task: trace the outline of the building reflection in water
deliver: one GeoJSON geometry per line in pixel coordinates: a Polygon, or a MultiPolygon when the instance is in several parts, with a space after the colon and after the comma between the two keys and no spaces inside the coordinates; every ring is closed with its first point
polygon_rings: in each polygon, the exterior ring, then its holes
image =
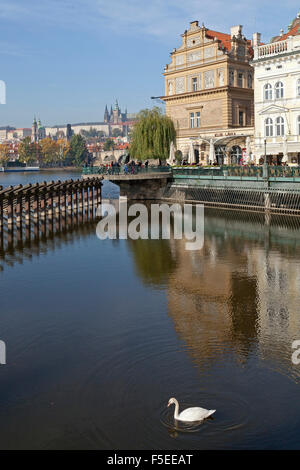
{"type": "Polygon", "coordinates": [[[252,355],[268,362],[269,367],[297,378],[300,374],[299,367],[293,366],[291,359],[293,341],[300,338],[300,242],[299,233],[300,223],[298,219],[273,216],[266,217],[262,214],[242,213],[212,209],[205,209],[205,241],[203,249],[199,251],[185,251],[185,240],[169,240],[128,242],[139,274],[145,283],[165,288],[167,292],[169,314],[173,321],[177,333],[184,342],[184,346],[200,369],[208,368],[226,354],[234,354],[235,359],[242,363],[247,362],[252,355]]]}
{"type": "MultiPolygon", "coordinates": [[[[168,312],[173,321],[175,329],[186,349],[200,369],[209,368],[226,354],[231,354],[241,363],[245,363],[254,355],[267,362],[268,366],[296,378],[300,377],[300,368],[291,364],[292,342],[300,338],[300,240],[299,233],[300,223],[297,218],[267,217],[261,214],[242,213],[212,209],[205,209],[205,239],[203,249],[198,251],[185,251],[186,240],[128,240],[127,245],[132,255],[137,274],[146,285],[167,291],[168,312]]],[[[65,244],[72,244],[76,239],[94,234],[96,226],[95,214],[87,213],[82,217],[67,216],[26,226],[21,231],[16,228],[0,233],[0,271],[46,251],[58,249],[65,244]]]]}

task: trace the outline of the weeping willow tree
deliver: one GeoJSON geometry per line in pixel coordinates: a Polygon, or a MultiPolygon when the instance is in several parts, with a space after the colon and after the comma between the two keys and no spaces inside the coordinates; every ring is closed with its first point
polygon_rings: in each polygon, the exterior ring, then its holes
{"type": "Polygon", "coordinates": [[[143,160],[151,158],[167,159],[169,157],[170,145],[173,140],[174,144],[176,140],[176,131],[172,120],[163,113],[160,108],[156,107],[150,110],[146,109],[141,111],[138,116],[138,121],[134,128],[132,135],[132,142],[130,148],[130,154],[132,158],[143,160]]]}

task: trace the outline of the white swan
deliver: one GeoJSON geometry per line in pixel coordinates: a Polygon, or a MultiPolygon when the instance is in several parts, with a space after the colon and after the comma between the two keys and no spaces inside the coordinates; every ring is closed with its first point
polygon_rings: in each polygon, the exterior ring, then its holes
{"type": "Polygon", "coordinates": [[[178,401],[174,398],[170,398],[169,402],[168,403],[168,408],[171,404],[175,404],[174,420],[175,419],[179,421],[190,422],[192,422],[201,421],[207,418],[213,414],[217,410],[209,410],[199,407],[193,407],[186,409],[180,413],[179,412],[179,405],[178,401]]]}

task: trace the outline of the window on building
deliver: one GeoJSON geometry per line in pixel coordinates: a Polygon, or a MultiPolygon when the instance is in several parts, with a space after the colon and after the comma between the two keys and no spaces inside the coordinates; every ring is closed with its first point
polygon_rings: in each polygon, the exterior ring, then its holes
{"type": "Polygon", "coordinates": [[[297,96],[300,97],[300,79],[298,79],[297,82],[297,96]]]}
{"type": "Polygon", "coordinates": [[[252,75],[251,73],[248,73],[248,88],[252,88],[252,81],[253,83],[252,75]]]}
{"type": "Polygon", "coordinates": [[[264,99],[267,100],[272,100],[272,88],[271,83],[270,85],[269,83],[264,86],[264,99]]]}
{"type": "Polygon", "coordinates": [[[234,70],[229,70],[229,84],[230,86],[234,86],[234,70]]]}
{"type": "Polygon", "coordinates": [[[298,135],[300,135],[300,114],[297,119],[297,125],[298,135]]]}
{"type": "Polygon", "coordinates": [[[219,165],[223,165],[226,153],[226,146],[223,146],[219,145],[215,147],[215,154],[217,162],[219,165]]]}
{"type": "Polygon", "coordinates": [[[265,121],[265,136],[268,137],[272,137],[273,135],[273,120],[271,118],[267,118],[265,121]]]}
{"type": "Polygon", "coordinates": [[[200,126],[200,112],[197,112],[196,115],[196,127],[199,128],[200,126]]]}
{"type": "Polygon", "coordinates": [[[283,117],[277,117],[276,120],[276,136],[284,136],[284,121],[283,117]]]}
{"type": "Polygon", "coordinates": [[[194,113],[190,113],[190,128],[194,128],[194,113]]]}
{"type": "Polygon", "coordinates": [[[277,82],[275,86],[275,93],[276,99],[279,99],[284,97],[284,86],[282,82],[277,82]]]}
{"type": "Polygon", "coordinates": [[[198,78],[192,78],[192,91],[197,91],[198,86],[197,79],[198,78]]]}
{"type": "Polygon", "coordinates": [[[242,72],[238,72],[238,83],[237,81],[238,87],[243,87],[243,74],[242,72]]]}
{"type": "Polygon", "coordinates": [[[240,147],[238,146],[233,146],[230,152],[230,156],[231,164],[240,164],[242,157],[242,151],[240,147]]]}
{"type": "Polygon", "coordinates": [[[244,126],[244,111],[239,111],[239,124],[240,126],[244,126]]]}

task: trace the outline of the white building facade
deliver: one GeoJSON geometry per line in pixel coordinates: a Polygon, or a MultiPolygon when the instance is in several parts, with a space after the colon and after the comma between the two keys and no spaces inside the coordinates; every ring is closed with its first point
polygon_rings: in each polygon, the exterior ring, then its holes
{"type": "Polygon", "coordinates": [[[252,63],[255,69],[254,103],[255,123],[254,152],[256,163],[262,163],[265,157],[269,164],[277,164],[286,163],[290,165],[300,165],[300,14],[291,24],[288,32],[277,37],[267,44],[260,44],[260,34],[256,33],[253,40],[254,57],[252,63]]]}

